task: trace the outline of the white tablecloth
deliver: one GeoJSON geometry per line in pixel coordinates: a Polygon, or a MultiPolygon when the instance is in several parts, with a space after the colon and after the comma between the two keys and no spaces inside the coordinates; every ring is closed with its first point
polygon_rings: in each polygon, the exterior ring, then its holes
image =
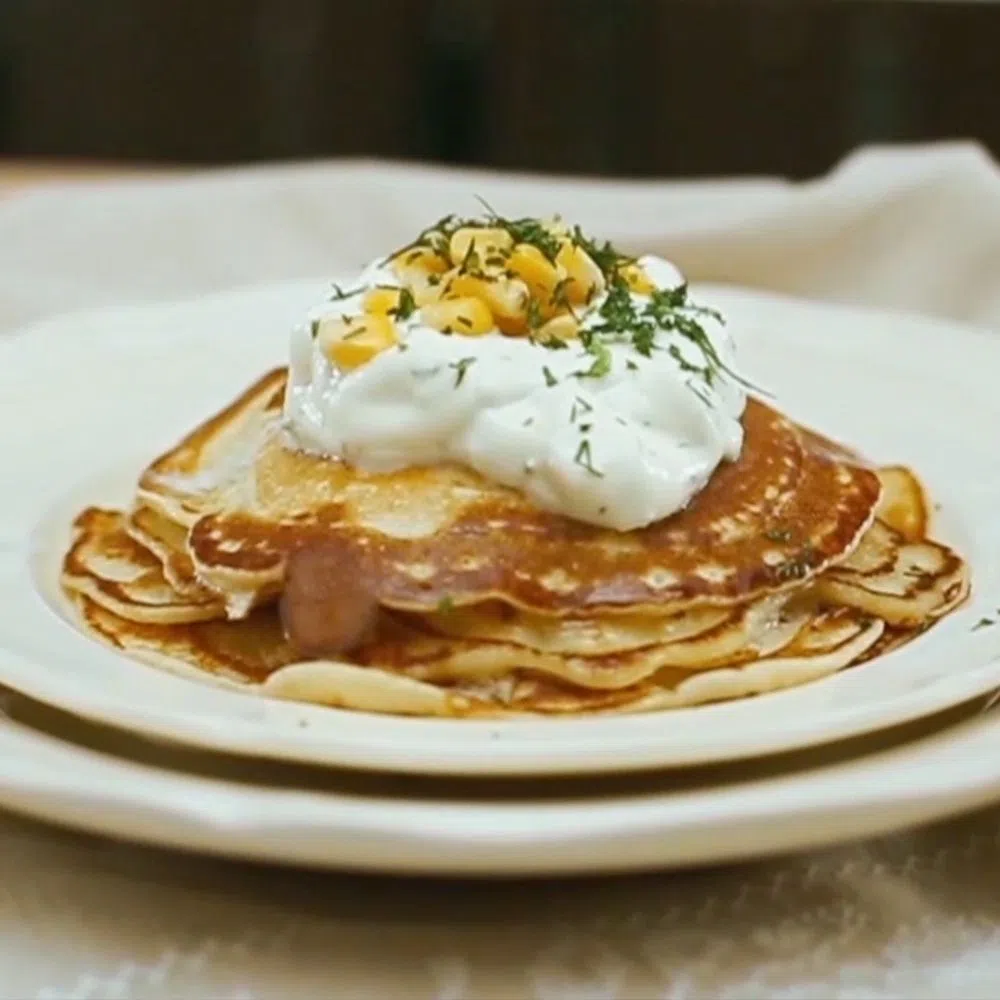
{"type": "MultiPolygon", "coordinates": [[[[0,818],[0,998],[234,998],[292,1000],[360,997],[449,1000],[622,1000],[694,997],[1000,997],[1000,810],[938,827],[791,859],[696,873],[526,885],[411,882],[289,872],[184,857],[63,833],[12,818],[0,818]]],[[[585,183],[361,163],[240,171],[160,180],[86,184],[32,191],[0,203],[0,328],[11,331],[29,320],[76,307],[179,295],[260,280],[325,275],[363,262],[446,211],[475,212],[478,193],[507,213],[561,213],[636,250],[649,249],[674,258],[695,279],[731,281],[818,298],[908,308],[1000,326],[1000,172],[975,147],[954,145],[904,150],[871,150],[851,158],[828,178],[798,187],[774,180],[680,184],[585,183]]]]}

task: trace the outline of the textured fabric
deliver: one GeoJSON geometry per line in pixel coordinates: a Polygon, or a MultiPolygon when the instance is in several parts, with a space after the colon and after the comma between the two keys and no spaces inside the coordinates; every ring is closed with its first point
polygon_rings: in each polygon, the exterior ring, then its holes
{"type": "MultiPolygon", "coordinates": [[[[447,1000],[632,1000],[636,998],[996,997],[1000,990],[1000,812],[991,811],[934,828],[800,857],[702,872],[574,882],[490,885],[370,879],[279,871],[178,856],[65,833],[10,818],[0,819],[0,998],[301,1000],[363,997],[447,1000]]],[[[772,180],[679,185],[561,182],[369,164],[339,164],[52,188],[17,195],[0,204],[0,327],[6,330],[69,308],[186,294],[261,280],[327,274],[362,262],[448,210],[475,212],[474,192],[508,213],[557,211],[632,247],[671,255],[695,279],[725,280],[825,299],[897,307],[1000,326],[1000,174],[979,149],[955,145],[911,150],[873,150],[852,157],[828,178],[798,187],[772,180]]]]}

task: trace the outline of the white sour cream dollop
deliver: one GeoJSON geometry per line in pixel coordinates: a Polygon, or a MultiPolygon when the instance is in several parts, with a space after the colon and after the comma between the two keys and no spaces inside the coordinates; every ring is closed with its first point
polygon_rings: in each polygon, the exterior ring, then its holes
{"type": "MultiPolygon", "coordinates": [[[[747,398],[741,382],[731,374],[735,367],[734,342],[725,327],[709,315],[696,316],[722,363],[709,382],[692,369],[705,366],[705,355],[693,340],[675,331],[657,331],[655,349],[645,356],[626,338],[610,343],[611,369],[601,378],[585,375],[596,359],[577,340],[558,351],[524,338],[492,333],[476,337],[444,334],[422,323],[419,310],[399,325],[401,347],[390,348],[355,370],[343,373],[327,359],[311,333],[316,319],[361,313],[364,291],[378,285],[399,285],[391,271],[375,263],[362,273],[355,295],[320,305],[292,335],[285,423],[294,444],[308,451],[339,458],[367,471],[380,472],[452,462],[469,466],[491,481],[521,490],[538,507],[595,525],[626,531],[642,527],[683,509],[705,485],[721,461],[737,459],[743,444],[742,415],[747,398]]],[[[657,288],[677,288],[684,280],[671,263],[648,255],[638,261],[657,288]]],[[[584,327],[600,322],[601,295],[581,315],[584,327]]],[[[649,298],[633,295],[639,311],[649,298]]]]}

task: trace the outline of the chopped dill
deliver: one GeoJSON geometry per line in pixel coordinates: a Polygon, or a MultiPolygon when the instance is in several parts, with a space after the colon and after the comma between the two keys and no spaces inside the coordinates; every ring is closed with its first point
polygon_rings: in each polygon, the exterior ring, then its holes
{"type": "Polygon", "coordinates": [[[396,307],[390,310],[390,314],[400,321],[407,320],[417,309],[415,298],[409,288],[404,287],[399,290],[399,298],[396,307]]]}
{"type": "Polygon", "coordinates": [[[533,331],[539,329],[543,323],[543,319],[539,303],[533,297],[528,301],[526,309],[528,328],[533,331]]]}
{"type": "Polygon", "coordinates": [[[455,383],[456,388],[460,386],[464,380],[468,370],[477,359],[471,356],[462,358],[455,362],[450,363],[448,366],[456,372],[455,383]]]}
{"type": "Polygon", "coordinates": [[[332,283],[332,292],[329,301],[340,301],[358,294],[365,289],[360,286],[356,288],[344,290],[338,283],[332,283]]]}
{"type": "Polygon", "coordinates": [[[593,406],[586,400],[579,396],[575,396],[570,413],[570,422],[575,423],[578,415],[580,415],[592,412],[593,406]]]}
{"type": "Polygon", "coordinates": [[[592,340],[587,347],[588,352],[593,355],[594,360],[589,369],[576,373],[578,377],[602,378],[611,371],[612,363],[612,355],[609,347],[601,341],[592,340]]]}
{"type": "Polygon", "coordinates": [[[580,444],[574,457],[574,462],[579,465],[591,474],[598,477],[603,478],[604,474],[594,465],[591,448],[590,441],[585,438],[580,444]]]}

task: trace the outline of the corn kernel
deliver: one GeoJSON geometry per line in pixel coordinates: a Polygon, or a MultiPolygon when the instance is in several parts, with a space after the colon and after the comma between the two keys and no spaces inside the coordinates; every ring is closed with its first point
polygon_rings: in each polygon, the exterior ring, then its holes
{"type": "Polygon", "coordinates": [[[554,294],[557,287],[565,276],[560,268],[553,264],[536,246],[521,243],[514,247],[507,262],[507,268],[525,282],[533,296],[537,299],[543,315],[549,315],[555,312],[554,294]]]}
{"type": "Polygon", "coordinates": [[[493,317],[496,326],[503,332],[509,334],[525,334],[528,330],[528,319],[527,308],[530,297],[527,285],[522,281],[505,277],[492,279],[454,272],[446,281],[445,298],[475,297],[485,303],[493,317]]]}
{"type": "Polygon", "coordinates": [[[447,259],[428,246],[418,246],[405,251],[394,258],[391,265],[394,273],[403,285],[409,289],[418,307],[437,300],[440,296],[442,277],[448,268],[447,259]]]}
{"type": "Polygon", "coordinates": [[[438,297],[435,288],[441,277],[447,269],[447,260],[429,247],[419,246],[403,252],[392,259],[391,268],[399,281],[410,290],[418,306],[425,301],[432,301],[438,297]]]}
{"type": "Polygon", "coordinates": [[[563,270],[568,280],[565,287],[567,301],[576,305],[586,304],[604,289],[605,285],[604,277],[599,267],[585,250],[569,240],[563,242],[556,257],[556,262],[563,270]]]}
{"type": "Polygon", "coordinates": [[[649,295],[656,291],[656,287],[643,269],[637,264],[632,263],[624,266],[619,272],[632,292],[642,295],[649,295]]]}
{"type": "Polygon", "coordinates": [[[390,315],[399,309],[401,289],[384,287],[377,287],[370,290],[364,297],[364,312],[375,315],[390,315]]]}
{"type": "Polygon", "coordinates": [[[444,300],[428,305],[421,310],[421,318],[424,323],[443,332],[472,336],[478,336],[486,333],[494,328],[494,320],[489,308],[481,299],[472,296],[444,300]]]}
{"type": "Polygon", "coordinates": [[[537,339],[543,342],[550,340],[568,341],[577,337],[579,330],[579,323],[571,313],[562,313],[545,322],[534,334],[537,339]]]}
{"type": "Polygon", "coordinates": [[[460,265],[474,255],[475,268],[481,270],[494,270],[504,267],[502,259],[513,245],[512,236],[505,230],[500,228],[472,227],[462,227],[454,232],[449,243],[449,254],[453,264],[460,265]]]}
{"type": "Polygon", "coordinates": [[[327,358],[344,371],[350,371],[366,363],[383,351],[397,344],[399,340],[395,326],[387,315],[362,315],[348,320],[338,319],[329,319],[322,322],[318,332],[318,341],[327,358]]]}
{"type": "Polygon", "coordinates": [[[448,261],[432,247],[426,246],[416,246],[397,255],[390,263],[394,272],[402,279],[404,273],[421,272],[428,274],[443,274],[448,268],[448,261]]]}
{"type": "Polygon", "coordinates": [[[446,275],[438,274],[416,273],[404,282],[411,293],[417,306],[421,307],[437,301],[443,297],[446,286],[446,275]]]}

